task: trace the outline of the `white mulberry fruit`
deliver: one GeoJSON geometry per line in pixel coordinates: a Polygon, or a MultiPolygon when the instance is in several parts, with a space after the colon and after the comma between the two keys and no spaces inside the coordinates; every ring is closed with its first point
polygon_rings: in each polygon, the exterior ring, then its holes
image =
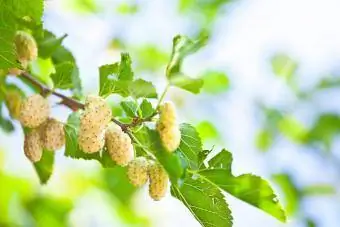
{"type": "Polygon", "coordinates": [[[158,163],[153,163],[149,165],[149,178],[150,182],[149,187],[149,194],[151,198],[157,201],[158,201],[165,196],[167,189],[169,180],[168,175],[162,166],[158,163]]]}
{"type": "Polygon", "coordinates": [[[102,149],[105,143],[105,137],[104,139],[105,130],[112,117],[112,113],[110,107],[106,103],[104,99],[98,96],[88,96],[85,103],[85,109],[80,118],[80,125],[78,139],[80,148],[87,153],[92,153],[97,152],[102,149]]]}
{"type": "Polygon", "coordinates": [[[26,67],[29,62],[34,60],[37,58],[38,54],[38,50],[36,42],[34,38],[29,33],[22,31],[17,31],[17,32],[14,39],[15,49],[16,47],[17,58],[24,67],[26,67]]]}
{"type": "Polygon", "coordinates": [[[48,102],[45,98],[38,94],[36,94],[29,97],[22,102],[20,108],[20,112],[19,119],[22,124],[27,127],[31,128],[35,128],[42,124],[43,123],[48,119],[50,112],[50,107],[48,102]]]}
{"type": "Polygon", "coordinates": [[[34,129],[25,135],[24,144],[24,152],[27,158],[32,162],[36,162],[40,161],[43,152],[43,148],[40,136],[40,133],[38,129],[34,129]]]}
{"type": "Polygon", "coordinates": [[[134,152],[132,143],[130,137],[124,132],[122,130],[117,124],[113,123],[111,124],[110,124],[106,131],[105,137],[107,149],[110,155],[112,160],[116,162],[118,165],[123,166],[127,165],[133,158],[134,156],[134,152]]]}
{"type": "Polygon", "coordinates": [[[172,152],[177,149],[180,143],[181,135],[180,129],[178,124],[177,121],[175,106],[170,102],[165,102],[160,108],[160,117],[156,127],[158,132],[159,132],[161,140],[163,145],[166,149],[167,151],[172,152]]]}
{"type": "Polygon", "coordinates": [[[22,95],[19,91],[15,90],[8,90],[5,95],[5,99],[6,105],[12,118],[17,119],[19,118],[21,105],[22,101],[22,95]]]}
{"type": "Polygon", "coordinates": [[[127,174],[130,181],[133,185],[138,187],[143,185],[147,182],[148,178],[148,161],[143,157],[137,157],[128,164],[127,170],[127,174]]]}
{"type": "Polygon", "coordinates": [[[103,148],[105,144],[104,131],[97,134],[95,133],[85,133],[81,131],[80,130],[78,137],[78,142],[80,149],[86,153],[94,153],[99,151],[103,148]]]}
{"type": "Polygon", "coordinates": [[[40,131],[41,135],[41,139],[43,144],[43,147],[49,150],[53,151],[58,149],[62,147],[65,143],[65,136],[64,127],[63,123],[62,123],[55,119],[51,118],[49,118],[41,127],[40,131]]]}

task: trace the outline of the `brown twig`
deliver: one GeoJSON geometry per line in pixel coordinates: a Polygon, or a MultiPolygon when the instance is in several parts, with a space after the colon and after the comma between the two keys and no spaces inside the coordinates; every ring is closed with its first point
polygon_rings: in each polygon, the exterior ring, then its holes
{"type": "MultiPolygon", "coordinates": [[[[80,109],[84,109],[85,105],[82,103],[70,97],[68,97],[46,86],[36,79],[31,75],[28,72],[22,71],[20,75],[23,78],[27,80],[33,85],[37,87],[40,91],[41,94],[44,95],[52,94],[62,99],[63,100],[59,103],[66,106],[72,110],[72,111],[76,111],[80,109]]],[[[152,115],[146,118],[135,117],[131,123],[123,123],[112,117],[112,121],[122,128],[123,132],[127,132],[129,128],[135,127],[145,122],[151,121],[154,116],[158,114],[156,110],[152,115]]]]}
{"type": "Polygon", "coordinates": [[[83,104],[76,100],[66,96],[51,89],[40,82],[32,76],[27,72],[23,72],[19,75],[23,78],[27,80],[35,86],[39,88],[42,95],[52,94],[62,99],[61,104],[62,104],[70,108],[71,110],[76,111],[79,109],[84,109],[84,104],[83,104]]]}

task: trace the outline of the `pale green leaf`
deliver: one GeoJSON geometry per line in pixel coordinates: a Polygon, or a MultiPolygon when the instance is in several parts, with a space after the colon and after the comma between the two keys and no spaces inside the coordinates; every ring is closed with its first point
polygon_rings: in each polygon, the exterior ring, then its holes
{"type": "Polygon", "coordinates": [[[171,84],[172,85],[183,89],[195,94],[198,94],[200,91],[203,85],[203,80],[201,79],[190,78],[190,77],[184,75],[179,73],[179,74],[174,75],[169,79],[171,84]]]}
{"type": "Polygon", "coordinates": [[[228,77],[227,76],[224,72],[214,71],[210,71],[208,72],[207,72],[201,76],[201,79],[203,79],[203,85],[202,90],[207,93],[214,94],[219,94],[228,90],[230,86],[230,82],[228,77]]]}
{"type": "Polygon", "coordinates": [[[132,97],[137,98],[143,97],[146,98],[157,98],[157,93],[155,88],[151,82],[146,81],[142,79],[137,79],[129,84],[129,93],[132,97]]]}

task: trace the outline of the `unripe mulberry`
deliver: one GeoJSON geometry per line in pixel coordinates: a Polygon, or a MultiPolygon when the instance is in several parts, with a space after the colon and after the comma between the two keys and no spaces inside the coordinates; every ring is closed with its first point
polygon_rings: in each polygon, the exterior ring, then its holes
{"type": "Polygon", "coordinates": [[[10,90],[6,92],[5,97],[5,101],[10,114],[12,118],[17,119],[19,118],[21,105],[22,101],[22,95],[19,91],[15,90],[10,90]]]}
{"type": "Polygon", "coordinates": [[[14,41],[17,55],[17,59],[22,63],[24,67],[26,66],[28,62],[35,60],[37,58],[38,52],[36,41],[34,39],[30,34],[23,31],[18,31],[15,36],[14,41]]]}
{"type": "Polygon", "coordinates": [[[42,143],[43,143],[43,147],[49,150],[56,150],[62,147],[65,143],[65,139],[64,124],[55,119],[51,118],[50,118],[42,125],[40,130],[42,143]]]}
{"type": "Polygon", "coordinates": [[[157,127],[157,131],[159,132],[161,140],[163,144],[167,151],[172,152],[177,149],[180,143],[181,135],[181,134],[178,123],[177,123],[175,107],[174,106],[171,102],[165,102],[160,108],[160,117],[156,127],[157,127]]]}
{"type": "Polygon", "coordinates": [[[133,185],[138,187],[143,185],[147,182],[148,178],[148,161],[143,157],[137,157],[128,164],[127,170],[127,174],[130,181],[133,185]]]}
{"type": "Polygon", "coordinates": [[[124,132],[122,130],[117,124],[113,123],[111,124],[110,124],[106,131],[105,138],[106,142],[106,146],[112,160],[116,162],[118,165],[123,166],[127,165],[133,158],[134,154],[133,146],[130,137],[124,132]]]}
{"type": "Polygon", "coordinates": [[[22,124],[27,127],[32,128],[38,127],[40,125],[46,121],[49,116],[50,112],[50,107],[48,102],[45,98],[38,94],[36,94],[29,97],[21,103],[19,119],[22,124]]]}
{"type": "Polygon", "coordinates": [[[40,161],[41,157],[42,157],[43,149],[42,143],[40,137],[40,133],[38,129],[34,129],[25,135],[24,146],[24,152],[27,158],[32,162],[36,162],[40,161]]]}
{"type": "Polygon", "coordinates": [[[150,182],[149,187],[149,193],[150,197],[157,201],[164,197],[166,193],[168,185],[168,181],[169,181],[168,175],[162,166],[158,163],[153,163],[149,165],[149,178],[150,182]]]}

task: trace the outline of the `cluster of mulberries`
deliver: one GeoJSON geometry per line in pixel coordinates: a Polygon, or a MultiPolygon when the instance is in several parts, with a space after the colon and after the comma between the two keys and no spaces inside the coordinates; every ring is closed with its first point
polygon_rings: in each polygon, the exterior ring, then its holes
{"type": "Polygon", "coordinates": [[[85,109],[81,116],[80,121],[80,125],[78,137],[78,143],[80,147],[84,152],[89,153],[93,153],[97,152],[102,149],[105,143],[105,130],[112,117],[112,113],[110,107],[106,104],[105,100],[100,97],[96,96],[88,96],[85,103],[85,109]]]}
{"type": "Polygon", "coordinates": [[[151,198],[157,201],[164,197],[166,193],[168,185],[169,180],[168,175],[164,169],[161,164],[152,161],[148,161],[143,157],[138,157],[133,160],[128,164],[127,169],[127,174],[130,181],[132,185],[139,187],[145,185],[149,178],[149,194],[151,198]]]}
{"type": "Polygon", "coordinates": [[[178,124],[177,121],[176,111],[174,105],[170,102],[165,102],[160,108],[160,115],[159,120],[156,127],[158,132],[159,132],[161,140],[163,144],[167,151],[172,152],[177,149],[180,143],[181,135],[180,129],[178,124]]]}
{"type": "Polygon", "coordinates": [[[28,66],[26,65],[31,61],[35,60],[36,59],[38,54],[38,50],[36,42],[32,36],[28,33],[23,31],[18,31],[15,36],[14,38],[14,42],[18,61],[21,63],[24,68],[28,66]]]}
{"type": "Polygon", "coordinates": [[[24,147],[24,152],[30,161],[34,162],[38,162],[41,158],[43,149],[51,150],[55,150],[61,148],[65,143],[65,139],[64,124],[55,119],[49,118],[50,112],[50,106],[48,102],[45,98],[38,94],[35,94],[22,101],[18,112],[16,105],[14,106],[8,105],[11,114],[15,115],[17,110],[18,114],[18,118],[22,125],[31,129],[25,136],[24,147]]]}

